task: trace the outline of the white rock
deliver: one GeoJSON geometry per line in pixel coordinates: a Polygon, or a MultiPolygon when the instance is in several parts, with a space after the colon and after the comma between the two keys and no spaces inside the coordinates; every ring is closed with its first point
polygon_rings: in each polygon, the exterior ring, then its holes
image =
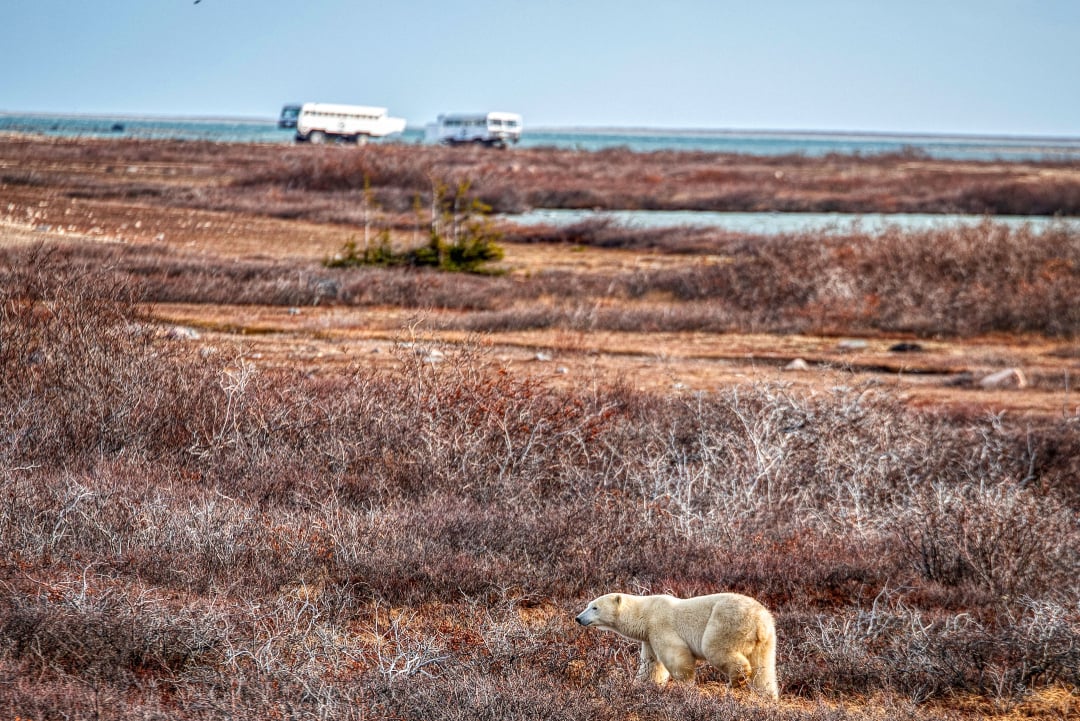
{"type": "Polygon", "coordinates": [[[1007,368],[984,377],[979,382],[980,388],[989,389],[1022,388],[1027,387],[1027,379],[1021,370],[1014,368],[1007,368]]]}
{"type": "Polygon", "coordinates": [[[175,340],[196,340],[200,338],[199,332],[193,328],[180,326],[175,326],[166,331],[166,337],[175,340]]]}
{"type": "Polygon", "coordinates": [[[789,371],[806,371],[811,369],[809,365],[803,358],[796,358],[785,366],[784,365],[784,370],[789,371]]]}
{"type": "Polygon", "coordinates": [[[432,348],[427,350],[421,354],[423,362],[433,364],[442,362],[446,356],[441,350],[432,348]]]}

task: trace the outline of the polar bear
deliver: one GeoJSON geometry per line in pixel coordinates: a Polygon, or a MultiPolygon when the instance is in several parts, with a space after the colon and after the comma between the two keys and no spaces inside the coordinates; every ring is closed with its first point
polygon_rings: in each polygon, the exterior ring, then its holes
{"type": "Polygon", "coordinates": [[[583,626],[613,631],[624,637],[641,643],[638,678],[664,684],[670,676],[679,681],[693,682],[696,660],[704,660],[724,673],[733,685],[747,681],[756,691],[775,699],[779,697],[775,665],[776,634],[773,617],[761,603],[749,597],[734,593],[721,593],[682,599],[667,595],[640,596],[620,593],[610,593],[591,601],[575,620],[583,626]]]}

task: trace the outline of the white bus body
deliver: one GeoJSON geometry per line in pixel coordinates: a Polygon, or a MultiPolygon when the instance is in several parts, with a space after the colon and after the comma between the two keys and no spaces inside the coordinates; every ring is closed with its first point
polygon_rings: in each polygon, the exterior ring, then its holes
{"type": "Polygon", "coordinates": [[[425,136],[428,142],[450,145],[469,143],[479,143],[490,146],[504,147],[509,143],[517,143],[520,138],[523,122],[520,114],[506,112],[490,112],[486,113],[458,113],[438,115],[437,122],[427,125],[425,136]]]}
{"type": "Polygon", "coordinates": [[[354,142],[361,141],[368,137],[380,137],[404,131],[406,119],[389,117],[386,108],[322,103],[304,103],[301,108],[296,120],[296,141],[302,142],[320,143],[332,138],[354,142]]]}

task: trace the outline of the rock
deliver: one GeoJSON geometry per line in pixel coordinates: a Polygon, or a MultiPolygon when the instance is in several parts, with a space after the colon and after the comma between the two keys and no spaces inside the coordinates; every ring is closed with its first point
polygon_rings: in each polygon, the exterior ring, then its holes
{"type": "Polygon", "coordinates": [[[331,279],[316,279],[311,285],[316,294],[321,297],[336,297],[340,292],[341,287],[338,281],[331,279]]]}
{"type": "Polygon", "coordinates": [[[945,380],[944,385],[950,387],[971,387],[974,383],[974,377],[972,373],[965,371],[957,374],[945,380]]]}
{"type": "Polygon", "coordinates": [[[889,347],[888,351],[897,353],[910,352],[919,352],[923,351],[923,347],[920,344],[912,342],[899,342],[889,347]]]}
{"type": "Polygon", "coordinates": [[[991,374],[982,378],[979,382],[979,386],[985,389],[994,389],[1023,388],[1027,386],[1027,381],[1025,376],[1021,370],[1014,368],[1009,368],[991,374]]]}
{"type": "Polygon", "coordinates": [[[810,366],[803,358],[796,358],[783,367],[785,371],[805,371],[810,370],[810,366]]]}
{"type": "Polygon", "coordinates": [[[837,345],[838,350],[844,351],[865,350],[868,346],[867,341],[860,339],[847,339],[839,342],[837,345]]]}
{"type": "Polygon", "coordinates": [[[542,352],[537,352],[534,357],[534,360],[538,362],[548,362],[552,360],[552,356],[550,353],[542,352]]]}
{"type": "Polygon", "coordinates": [[[431,348],[421,353],[423,362],[433,364],[442,362],[446,355],[439,349],[431,348]]]}
{"type": "Polygon", "coordinates": [[[166,337],[173,340],[196,340],[200,338],[199,332],[193,328],[180,326],[175,326],[166,331],[166,337]]]}

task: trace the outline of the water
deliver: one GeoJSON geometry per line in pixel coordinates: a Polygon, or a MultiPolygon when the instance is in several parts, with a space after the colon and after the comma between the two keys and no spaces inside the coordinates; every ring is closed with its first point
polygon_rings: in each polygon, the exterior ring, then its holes
{"type": "MultiPolygon", "coordinates": [[[[524,147],[551,147],[594,151],[615,148],[625,148],[640,152],[677,150],[740,153],[766,156],[792,154],[819,156],[831,153],[868,155],[899,152],[914,152],[935,158],[971,160],[1041,160],[1080,161],[1080,138],[1039,138],[788,132],[683,130],[582,129],[531,128],[527,126],[520,145],[524,147]]],[[[101,137],[199,140],[222,142],[293,143],[293,131],[278,128],[275,121],[267,119],[146,118],[0,114],[0,132],[18,132],[70,137],[101,137]]],[[[377,142],[419,143],[423,141],[423,127],[409,127],[399,136],[377,142]]]]}
{"type": "Polygon", "coordinates": [[[1007,138],[950,136],[742,131],[646,131],[614,130],[598,131],[553,129],[532,131],[527,138],[523,136],[522,145],[551,145],[592,151],[615,147],[623,147],[640,152],[672,150],[736,153],[767,156],[798,154],[815,157],[833,153],[870,155],[911,152],[942,159],[977,160],[1053,160],[1080,161],[1080,138],[1007,138]]]}
{"type": "MultiPolygon", "coordinates": [[[[531,129],[526,127],[520,147],[549,147],[595,151],[622,147],[639,152],[672,150],[739,153],[765,156],[791,154],[819,156],[831,153],[872,155],[881,153],[912,152],[936,158],[970,160],[1054,160],[1080,163],[1080,138],[1002,138],[965,136],[900,135],[748,131],[531,129]]],[[[705,226],[743,233],[762,235],[805,232],[843,233],[855,230],[874,233],[889,227],[919,230],[983,222],[983,216],[904,214],[764,213],[730,213],[683,211],[612,211],[538,210],[506,218],[518,224],[570,224],[600,215],[627,227],[705,226]]],[[[53,136],[195,140],[216,142],[293,143],[294,131],[278,128],[273,119],[146,118],[0,114],[0,132],[19,132],[53,136]]],[[[1027,224],[1037,230],[1058,222],[1080,231],[1080,219],[1058,220],[1047,218],[994,216],[993,221],[1013,225],[1027,224]]],[[[423,128],[408,127],[402,135],[375,142],[422,143],[424,135],[423,128]]]]}
{"type": "MultiPolygon", "coordinates": [[[[505,220],[522,225],[548,224],[556,226],[569,225],[591,219],[606,219],[629,228],[702,227],[755,235],[773,235],[811,232],[836,235],[857,232],[876,234],[892,228],[909,231],[917,231],[976,225],[989,219],[985,216],[954,214],[867,214],[771,212],[644,211],[626,210],[605,211],[538,209],[518,215],[501,216],[505,220]]],[[[991,216],[990,221],[1018,228],[1026,225],[1037,232],[1052,227],[1063,227],[1080,232],[1080,218],[1054,218],[1039,216],[991,216]]]]}
{"type": "Polygon", "coordinates": [[[40,134],[51,136],[72,137],[166,139],[199,140],[221,142],[292,143],[293,132],[279,129],[274,122],[263,120],[239,119],[164,119],[93,116],[61,116],[0,114],[0,132],[14,132],[40,134]]]}

